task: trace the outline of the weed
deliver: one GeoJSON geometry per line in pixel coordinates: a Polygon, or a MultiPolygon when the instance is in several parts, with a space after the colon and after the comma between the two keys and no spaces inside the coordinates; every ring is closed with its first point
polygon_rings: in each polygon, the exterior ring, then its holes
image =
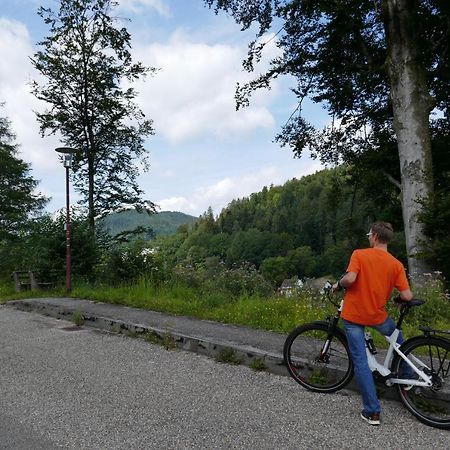
{"type": "Polygon", "coordinates": [[[162,339],[160,335],[153,331],[149,331],[145,333],[144,334],[144,340],[147,342],[158,345],[162,345],[162,339]]]}
{"type": "Polygon", "coordinates": [[[83,325],[85,320],[83,315],[82,315],[81,311],[77,310],[73,313],[72,317],[72,321],[78,326],[82,326],[83,325]]]}
{"type": "Polygon", "coordinates": [[[162,338],[162,343],[163,347],[167,350],[172,350],[176,348],[176,343],[174,338],[170,332],[169,330],[166,330],[162,338]]]}
{"type": "Polygon", "coordinates": [[[176,344],[175,340],[168,329],[162,336],[155,331],[151,331],[144,333],[143,337],[146,342],[164,347],[167,350],[172,350],[176,348],[176,344]]]}
{"type": "Polygon", "coordinates": [[[215,358],[217,362],[237,365],[241,363],[241,361],[237,356],[235,351],[231,348],[226,348],[222,350],[221,350],[215,358]]]}
{"type": "Polygon", "coordinates": [[[257,371],[264,371],[267,367],[265,363],[264,358],[254,358],[250,364],[249,367],[254,370],[257,371]]]}

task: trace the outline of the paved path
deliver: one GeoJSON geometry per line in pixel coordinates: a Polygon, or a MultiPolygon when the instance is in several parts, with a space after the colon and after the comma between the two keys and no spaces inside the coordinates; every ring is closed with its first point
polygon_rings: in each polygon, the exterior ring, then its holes
{"type": "Polygon", "coordinates": [[[20,300],[9,302],[8,306],[28,311],[33,311],[59,318],[71,320],[75,312],[81,313],[85,319],[85,326],[129,334],[137,334],[147,332],[153,333],[163,340],[170,336],[174,339],[178,347],[198,353],[214,357],[225,349],[232,349],[243,364],[250,365],[255,358],[263,359],[268,371],[279,374],[287,375],[287,371],[283,364],[282,351],[286,336],[276,333],[244,327],[196,319],[110,304],[80,299],[66,298],[43,298],[37,299],[20,300]]]}
{"type": "Polygon", "coordinates": [[[296,450],[317,448],[368,449],[449,449],[449,433],[419,424],[398,402],[383,401],[383,426],[376,428],[364,424],[358,416],[360,405],[359,396],[349,391],[334,395],[315,394],[302,389],[290,378],[265,372],[257,373],[246,367],[220,364],[204,356],[181,351],[170,351],[142,340],[87,328],[75,329],[69,322],[0,306],[0,449],[47,449],[60,448],[83,449],[291,449],[296,450]]]}

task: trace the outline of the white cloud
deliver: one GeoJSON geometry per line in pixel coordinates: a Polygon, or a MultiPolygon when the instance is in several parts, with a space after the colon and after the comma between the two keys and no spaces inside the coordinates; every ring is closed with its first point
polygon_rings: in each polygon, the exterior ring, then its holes
{"type": "Polygon", "coordinates": [[[166,17],[170,17],[171,15],[169,7],[164,0],[120,0],[118,7],[119,10],[129,11],[133,13],[138,14],[142,12],[147,8],[153,9],[157,11],[161,16],[166,17]]]}
{"type": "Polygon", "coordinates": [[[241,64],[246,49],[227,45],[210,45],[192,42],[182,30],[177,30],[165,44],[150,44],[144,47],[135,47],[135,58],[148,66],[160,68],[159,72],[152,78],[138,84],[137,89],[140,93],[139,102],[144,112],[155,121],[156,132],[164,136],[173,144],[178,144],[205,134],[222,138],[231,134],[235,136],[248,134],[260,128],[272,129],[275,125],[274,119],[268,108],[277,93],[276,83],[271,91],[258,92],[253,95],[250,107],[236,112],[234,95],[237,81],[244,82],[253,76],[242,71],[241,64]]]}
{"type": "Polygon", "coordinates": [[[318,161],[309,160],[303,164],[301,168],[297,168],[290,175],[277,166],[271,166],[263,167],[252,173],[239,176],[229,177],[225,177],[209,185],[196,188],[190,196],[177,196],[163,199],[156,202],[162,210],[176,210],[183,211],[190,214],[199,215],[205,211],[210,205],[216,215],[234,199],[246,197],[255,192],[261,191],[264,186],[277,185],[284,184],[287,180],[295,177],[300,178],[305,175],[312,173],[323,168],[318,161]]]}
{"type": "Polygon", "coordinates": [[[184,197],[169,197],[171,198],[162,199],[157,203],[161,211],[181,211],[190,214],[197,214],[198,207],[194,204],[184,197]]]}
{"type": "Polygon", "coordinates": [[[2,114],[7,116],[11,122],[11,128],[17,136],[16,142],[20,145],[21,157],[32,164],[35,169],[51,170],[57,167],[59,162],[57,157],[50,153],[59,143],[58,139],[54,136],[44,139],[40,138],[39,129],[34,110],[42,110],[43,106],[31,93],[29,83],[33,79],[37,79],[38,75],[34,70],[29,59],[34,53],[29,34],[25,25],[16,21],[0,18],[0,60],[8,63],[0,65],[0,101],[5,102],[5,106],[2,114]]]}

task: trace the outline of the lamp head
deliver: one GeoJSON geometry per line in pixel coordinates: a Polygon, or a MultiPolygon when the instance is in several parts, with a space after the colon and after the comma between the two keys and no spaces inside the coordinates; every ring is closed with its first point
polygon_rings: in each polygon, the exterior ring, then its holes
{"type": "Polygon", "coordinates": [[[68,168],[72,167],[73,157],[76,152],[78,152],[78,149],[67,147],[59,147],[55,149],[55,151],[61,154],[63,162],[64,167],[68,168]]]}

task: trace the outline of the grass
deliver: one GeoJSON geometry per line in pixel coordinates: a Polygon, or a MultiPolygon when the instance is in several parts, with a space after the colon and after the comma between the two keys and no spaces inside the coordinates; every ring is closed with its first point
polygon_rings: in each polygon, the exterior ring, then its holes
{"type": "Polygon", "coordinates": [[[249,367],[255,371],[264,371],[267,367],[263,358],[261,358],[257,357],[259,358],[254,358],[250,364],[249,367]]]}
{"type": "MultiPolygon", "coordinates": [[[[212,291],[204,293],[180,284],[156,285],[148,279],[142,279],[137,283],[113,287],[104,285],[96,287],[74,283],[71,296],[173,314],[247,326],[287,334],[297,325],[316,320],[322,320],[326,317],[335,313],[336,308],[319,295],[306,291],[295,297],[288,298],[277,296],[266,298],[244,295],[237,298],[223,292],[212,291]]],[[[450,301],[443,293],[443,288],[435,283],[431,283],[420,291],[417,291],[416,296],[428,300],[426,304],[413,310],[406,320],[404,326],[404,334],[406,338],[419,334],[418,326],[427,326],[450,330],[450,301]]],[[[55,289],[47,291],[30,291],[15,293],[13,284],[0,283],[0,302],[15,299],[35,297],[63,297],[67,295],[64,288],[55,289]]],[[[386,347],[386,340],[376,332],[372,333],[376,346],[386,347]]],[[[392,304],[389,310],[395,321],[398,313],[392,304]]]]}
{"type": "Polygon", "coordinates": [[[229,348],[224,348],[226,349],[221,350],[215,358],[217,362],[236,365],[239,365],[241,362],[240,358],[238,357],[233,349],[229,348]]]}
{"type": "Polygon", "coordinates": [[[76,310],[73,314],[72,319],[73,323],[77,326],[81,326],[83,325],[85,320],[81,312],[82,311],[76,310]]]}
{"type": "Polygon", "coordinates": [[[58,297],[63,297],[67,296],[67,294],[64,287],[60,287],[47,290],[27,290],[19,292],[15,291],[14,283],[11,281],[5,281],[0,280],[0,304],[10,300],[16,300],[28,298],[58,297]]]}
{"type": "Polygon", "coordinates": [[[72,296],[157,311],[178,315],[184,315],[197,318],[241,325],[284,333],[291,331],[295,326],[306,321],[323,319],[326,314],[331,314],[334,308],[318,297],[312,299],[310,294],[306,293],[295,299],[276,296],[270,299],[244,295],[238,298],[233,298],[222,293],[215,293],[201,294],[188,287],[180,285],[161,286],[157,287],[147,280],[142,280],[138,283],[114,288],[106,286],[95,288],[88,286],[78,286],[73,289],[72,296]]]}

